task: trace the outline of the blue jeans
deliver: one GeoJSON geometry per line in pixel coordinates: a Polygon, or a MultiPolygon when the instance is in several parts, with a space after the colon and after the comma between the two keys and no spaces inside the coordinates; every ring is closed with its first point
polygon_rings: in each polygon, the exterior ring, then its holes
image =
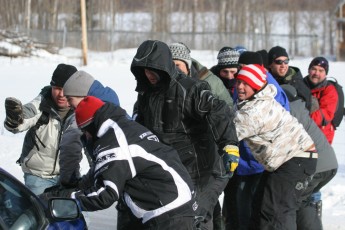
{"type": "Polygon", "coordinates": [[[24,178],[25,184],[31,191],[37,195],[43,193],[46,188],[53,186],[57,184],[59,179],[59,176],[57,176],[53,178],[41,178],[41,177],[26,173],[24,173],[24,178]]]}

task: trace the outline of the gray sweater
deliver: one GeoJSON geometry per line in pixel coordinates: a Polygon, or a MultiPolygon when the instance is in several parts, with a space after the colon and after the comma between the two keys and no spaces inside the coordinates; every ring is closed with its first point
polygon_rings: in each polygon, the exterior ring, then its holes
{"type": "Polygon", "coordinates": [[[290,102],[290,111],[292,115],[298,119],[298,120],[303,126],[314,142],[319,155],[317,163],[316,172],[317,173],[323,172],[338,168],[338,164],[336,156],[334,150],[327,140],[325,136],[318,126],[314,122],[309,116],[309,112],[306,108],[305,103],[300,99],[290,102]]]}

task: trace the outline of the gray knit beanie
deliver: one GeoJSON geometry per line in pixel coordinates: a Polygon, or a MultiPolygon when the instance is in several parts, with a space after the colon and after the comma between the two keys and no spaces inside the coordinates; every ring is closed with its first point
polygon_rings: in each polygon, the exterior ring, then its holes
{"type": "Polygon", "coordinates": [[[217,56],[218,62],[217,66],[221,69],[226,68],[238,68],[238,62],[240,55],[240,53],[236,50],[230,47],[223,47],[219,52],[217,56]]]}
{"type": "Polygon", "coordinates": [[[68,79],[64,85],[63,89],[65,97],[66,96],[78,96],[83,97],[87,96],[91,86],[94,81],[94,79],[91,75],[84,71],[77,71],[68,79]]]}
{"type": "Polygon", "coordinates": [[[170,52],[171,50],[173,60],[180,60],[185,62],[186,63],[189,70],[191,69],[192,62],[190,54],[191,51],[190,50],[184,43],[180,42],[176,43],[172,43],[171,45],[169,45],[170,52]]]}

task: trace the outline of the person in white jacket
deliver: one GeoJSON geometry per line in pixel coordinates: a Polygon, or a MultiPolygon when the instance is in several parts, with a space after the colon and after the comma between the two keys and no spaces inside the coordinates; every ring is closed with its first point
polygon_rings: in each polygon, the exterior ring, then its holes
{"type": "Polygon", "coordinates": [[[249,229],[296,229],[296,210],[298,207],[298,199],[307,186],[315,171],[318,155],[315,150],[315,145],[311,138],[300,123],[274,99],[277,89],[272,84],[267,84],[265,70],[261,65],[247,65],[241,69],[236,78],[236,87],[238,94],[238,101],[235,108],[235,123],[237,135],[239,140],[245,140],[252,152],[255,158],[263,165],[265,169],[257,189],[253,205],[252,218],[249,229]]]}
{"type": "Polygon", "coordinates": [[[69,77],[77,71],[76,67],[61,63],[56,68],[53,73],[51,80],[50,85],[43,88],[39,94],[32,100],[26,104],[22,105],[21,101],[13,97],[6,98],[5,102],[6,118],[4,122],[4,127],[9,131],[13,133],[18,133],[27,131],[24,140],[21,154],[18,161],[24,174],[24,181],[26,186],[37,195],[43,193],[45,189],[54,186],[59,183],[65,186],[74,186],[80,177],[80,163],[82,159],[82,144],[80,138],[82,134],[76,125],[74,112],[69,106],[62,87],[69,77]]]}

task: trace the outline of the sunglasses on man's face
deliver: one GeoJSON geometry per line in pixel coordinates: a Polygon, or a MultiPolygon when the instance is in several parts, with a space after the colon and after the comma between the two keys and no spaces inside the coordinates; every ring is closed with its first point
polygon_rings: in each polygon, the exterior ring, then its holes
{"type": "Polygon", "coordinates": [[[274,63],[278,65],[282,65],[284,62],[284,64],[288,64],[289,63],[289,59],[281,60],[282,59],[278,59],[274,60],[274,63]]]}

